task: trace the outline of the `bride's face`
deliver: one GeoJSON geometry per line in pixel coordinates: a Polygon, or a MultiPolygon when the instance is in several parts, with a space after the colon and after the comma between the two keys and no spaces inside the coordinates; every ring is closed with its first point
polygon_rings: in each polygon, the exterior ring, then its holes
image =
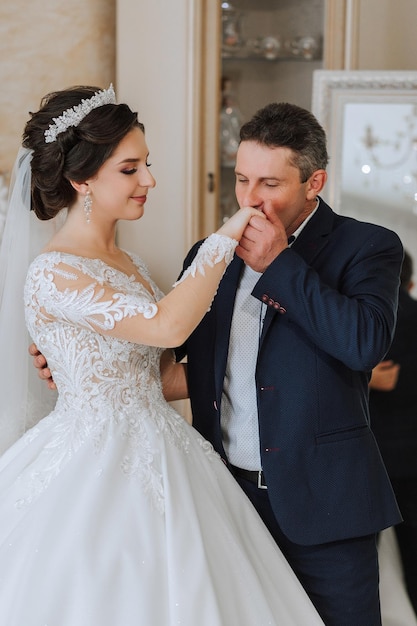
{"type": "Polygon", "coordinates": [[[156,185],[155,180],[149,170],[148,158],[149,153],[143,132],[138,128],[133,128],[122,140],[112,155],[101,167],[94,178],[87,181],[93,202],[95,218],[100,216],[105,220],[111,221],[120,219],[133,220],[140,218],[143,214],[148,191],[156,185]]]}

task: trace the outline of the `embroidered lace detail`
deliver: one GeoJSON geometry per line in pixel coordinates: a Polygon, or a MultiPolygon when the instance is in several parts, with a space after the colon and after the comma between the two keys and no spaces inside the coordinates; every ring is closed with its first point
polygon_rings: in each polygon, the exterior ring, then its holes
{"type": "Polygon", "coordinates": [[[201,437],[197,437],[197,441],[205,453],[207,457],[211,460],[216,459],[221,459],[220,455],[216,452],[213,446],[210,442],[205,439],[201,437]]]}
{"type": "Polygon", "coordinates": [[[205,240],[200,247],[192,263],[184,272],[180,279],[173,285],[175,287],[191,274],[194,278],[198,271],[201,275],[205,275],[205,266],[212,267],[224,259],[228,266],[233,258],[235,249],[238,245],[238,241],[226,236],[214,233],[205,240]]]}
{"type": "Polygon", "coordinates": [[[82,448],[89,445],[98,459],[111,446],[117,449],[120,471],[130,480],[138,480],[158,511],[165,511],[159,441],[155,438],[161,434],[186,454],[190,443],[186,423],[163,398],[159,367],[162,349],[133,343],[97,333],[97,316],[101,318],[102,329],[110,329],[126,316],[141,315],[152,318],[158,308],[156,302],[164,295],[150,278],[146,267],[138,257],[130,255],[140,273],[149,283],[153,293],[149,293],[143,285],[134,278],[114,269],[97,259],[86,259],[66,254],[54,252],[38,256],[29,269],[25,290],[26,321],[31,336],[47,359],[59,391],[56,407],[40,424],[25,435],[28,442],[42,437],[43,429],[48,428],[48,444],[43,446],[32,466],[29,480],[22,480],[22,495],[16,502],[17,507],[25,506],[39,496],[82,448]],[[80,272],[92,282],[80,290],[58,290],[55,282],[58,277],[69,278],[79,276],[80,272]],[[100,300],[101,291],[109,286],[116,295],[110,300],[100,300]]]}

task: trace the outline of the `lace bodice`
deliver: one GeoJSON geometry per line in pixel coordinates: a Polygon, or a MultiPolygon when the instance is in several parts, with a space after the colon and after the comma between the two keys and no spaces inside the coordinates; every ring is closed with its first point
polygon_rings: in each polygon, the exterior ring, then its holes
{"type": "Polygon", "coordinates": [[[138,257],[130,255],[142,276],[151,284],[153,293],[149,293],[141,283],[97,259],[87,259],[64,253],[54,252],[40,255],[31,266],[25,286],[25,301],[27,325],[32,338],[47,359],[59,392],[58,406],[62,409],[102,411],[108,403],[112,407],[129,406],[133,396],[141,401],[159,391],[159,360],[162,349],[131,343],[106,334],[99,334],[95,329],[110,330],[126,316],[141,315],[152,317],[156,308],[156,301],[164,295],[151,280],[145,266],[138,257]],[[73,290],[73,283],[81,278],[82,289],[73,290]],[[116,293],[110,300],[106,295],[106,287],[116,293]]]}

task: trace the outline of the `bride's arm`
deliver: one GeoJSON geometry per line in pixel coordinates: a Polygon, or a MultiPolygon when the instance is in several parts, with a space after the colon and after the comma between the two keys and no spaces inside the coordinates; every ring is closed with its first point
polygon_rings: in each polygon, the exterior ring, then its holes
{"type": "Polygon", "coordinates": [[[60,319],[86,326],[102,334],[137,343],[163,347],[174,347],[181,344],[196,327],[210,307],[227,264],[232,259],[234,250],[252,216],[260,213],[252,208],[243,208],[228,220],[217,233],[207,238],[200,248],[192,264],[172,291],[155,304],[147,296],[121,293],[105,285],[93,283],[91,277],[85,273],[81,263],[78,271],[71,265],[66,266],[62,261],[52,272],[49,267],[45,273],[45,280],[53,283],[56,289],[42,290],[34,290],[37,297],[44,292],[45,296],[40,305],[40,317],[43,323],[60,319]]]}

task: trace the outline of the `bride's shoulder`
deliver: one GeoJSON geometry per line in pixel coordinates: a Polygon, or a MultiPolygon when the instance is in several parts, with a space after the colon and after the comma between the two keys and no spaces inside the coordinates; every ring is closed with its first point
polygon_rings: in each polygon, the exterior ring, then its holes
{"type": "Polygon", "coordinates": [[[46,272],[71,273],[71,269],[76,270],[79,272],[86,272],[88,268],[88,265],[91,260],[76,255],[70,254],[60,251],[44,251],[34,258],[29,267],[28,273],[29,275],[38,274],[46,272]]]}
{"type": "Polygon", "coordinates": [[[44,268],[52,267],[59,264],[62,260],[62,253],[55,251],[50,251],[46,252],[42,252],[35,257],[31,263],[29,268],[30,270],[44,268]]]}
{"type": "Polygon", "coordinates": [[[55,265],[58,265],[63,262],[71,264],[76,259],[78,263],[80,258],[60,251],[43,251],[36,256],[32,261],[31,266],[38,267],[51,267],[55,265]]]}

